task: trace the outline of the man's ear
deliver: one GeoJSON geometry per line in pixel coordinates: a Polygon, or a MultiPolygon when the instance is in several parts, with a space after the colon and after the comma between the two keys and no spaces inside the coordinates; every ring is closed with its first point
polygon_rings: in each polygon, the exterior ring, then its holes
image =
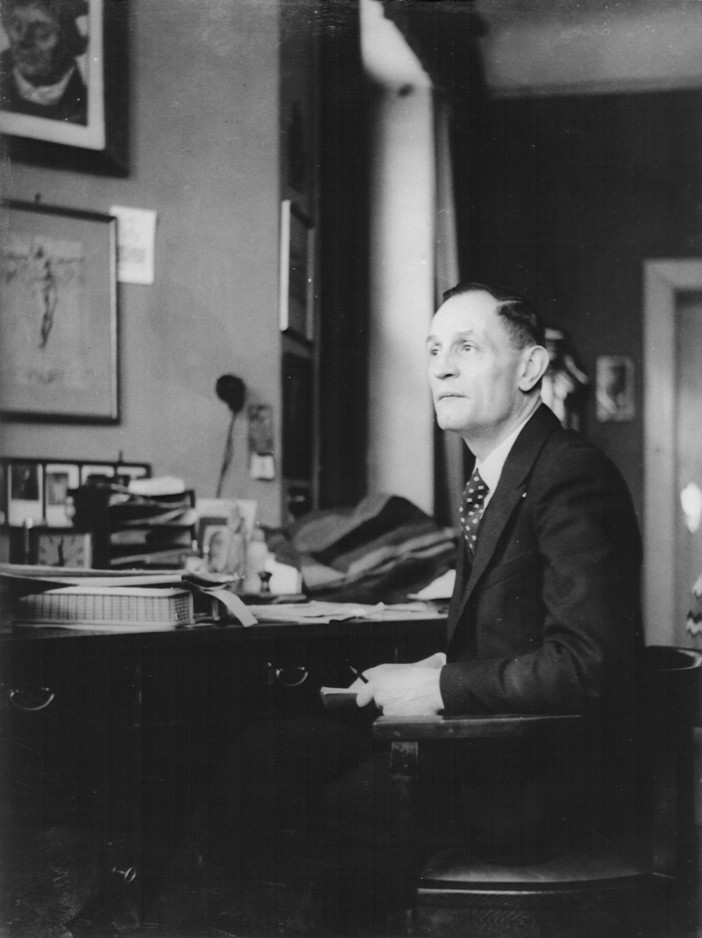
{"type": "Polygon", "coordinates": [[[550,363],[550,356],[548,351],[543,346],[535,345],[524,350],[523,366],[522,375],[519,382],[519,387],[523,392],[527,393],[535,387],[544,375],[550,363]]]}

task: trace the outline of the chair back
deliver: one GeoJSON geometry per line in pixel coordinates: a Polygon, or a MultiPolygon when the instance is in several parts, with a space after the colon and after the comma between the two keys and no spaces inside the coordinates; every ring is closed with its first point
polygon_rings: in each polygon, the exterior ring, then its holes
{"type": "Polygon", "coordinates": [[[702,654],[693,649],[659,645],[646,647],[647,681],[647,722],[651,792],[653,860],[655,872],[675,877],[682,885],[695,881],[696,863],[694,741],[694,724],[699,722],[700,696],[702,685],[702,654]]]}

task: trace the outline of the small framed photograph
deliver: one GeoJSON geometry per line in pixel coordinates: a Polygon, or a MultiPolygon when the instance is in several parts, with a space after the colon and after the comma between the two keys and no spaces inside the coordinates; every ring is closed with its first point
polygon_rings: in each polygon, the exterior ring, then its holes
{"type": "Polygon", "coordinates": [[[213,573],[237,576],[243,576],[245,572],[246,558],[246,543],[243,531],[237,531],[230,525],[225,517],[203,517],[199,520],[198,531],[198,542],[201,555],[205,559],[208,570],[213,573]]]}
{"type": "Polygon", "coordinates": [[[3,413],[10,417],[47,421],[109,423],[118,422],[118,394],[115,218],[107,215],[10,201],[0,208],[3,223],[0,244],[0,395],[3,413]]]}
{"type": "Polygon", "coordinates": [[[115,472],[115,466],[108,464],[85,464],[80,466],[80,484],[85,485],[90,479],[103,478],[110,479],[114,478],[115,472]]]}
{"type": "Polygon", "coordinates": [[[70,527],[72,523],[67,510],[70,504],[69,491],[77,488],[80,483],[80,472],[77,464],[61,463],[47,463],[44,468],[45,516],[46,526],[51,527],[70,527]]]}
{"type": "Polygon", "coordinates": [[[315,234],[313,225],[290,200],[284,200],[281,207],[280,280],[280,330],[291,334],[297,338],[310,342],[314,341],[314,272],[315,234]]]}
{"type": "Polygon", "coordinates": [[[8,523],[12,526],[21,526],[27,523],[38,524],[43,521],[43,465],[37,461],[14,461],[9,464],[8,480],[9,488],[7,501],[8,505],[8,523]]]}
{"type": "Polygon", "coordinates": [[[258,504],[257,500],[247,499],[209,498],[196,498],[196,512],[200,520],[209,517],[218,517],[231,528],[238,529],[242,520],[247,537],[251,535],[255,527],[257,519],[258,504]]]}
{"type": "Polygon", "coordinates": [[[596,361],[596,415],[599,422],[624,422],[633,420],[635,416],[634,379],[634,361],[628,356],[599,356],[596,361]]]}
{"type": "Polygon", "coordinates": [[[128,4],[126,0],[3,0],[0,19],[0,124],[8,138],[9,157],[75,170],[127,175],[127,46],[128,4]]]}
{"type": "Polygon", "coordinates": [[[149,464],[118,464],[115,470],[115,480],[124,485],[128,485],[131,481],[150,477],[151,473],[151,468],[149,464]]]}
{"type": "Polygon", "coordinates": [[[88,532],[79,532],[70,527],[63,528],[57,527],[36,527],[29,530],[29,540],[30,562],[44,566],[64,568],[90,568],[92,564],[92,535],[88,532]]]}

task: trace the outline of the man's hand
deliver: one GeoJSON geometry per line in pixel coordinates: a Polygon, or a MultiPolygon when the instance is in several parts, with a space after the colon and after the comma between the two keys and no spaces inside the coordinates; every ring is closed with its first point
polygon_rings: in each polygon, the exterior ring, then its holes
{"type": "Polygon", "coordinates": [[[439,687],[440,672],[446,661],[446,656],[442,653],[436,653],[428,658],[409,664],[384,664],[371,668],[364,672],[367,684],[358,680],[351,685],[351,689],[357,692],[357,704],[360,708],[374,701],[386,716],[434,715],[444,708],[439,687]]]}

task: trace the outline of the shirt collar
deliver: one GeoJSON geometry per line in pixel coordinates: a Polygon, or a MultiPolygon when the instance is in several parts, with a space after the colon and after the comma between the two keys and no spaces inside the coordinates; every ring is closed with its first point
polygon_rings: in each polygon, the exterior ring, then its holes
{"type": "Polygon", "coordinates": [[[75,70],[75,65],[72,65],[64,76],[56,84],[45,86],[34,86],[23,77],[15,67],[13,73],[19,94],[22,99],[41,106],[50,106],[56,104],[62,97],[75,70]]]}
{"type": "Polygon", "coordinates": [[[515,442],[525,425],[534,414],[535,410],[530,412],[524,420],[482,461],[476,459],[476,467],[479,471],[481,477],[489,489],[489,493],[485,500],[484,505],[488,502],[497,487],[506,460],[515,442]]]}

